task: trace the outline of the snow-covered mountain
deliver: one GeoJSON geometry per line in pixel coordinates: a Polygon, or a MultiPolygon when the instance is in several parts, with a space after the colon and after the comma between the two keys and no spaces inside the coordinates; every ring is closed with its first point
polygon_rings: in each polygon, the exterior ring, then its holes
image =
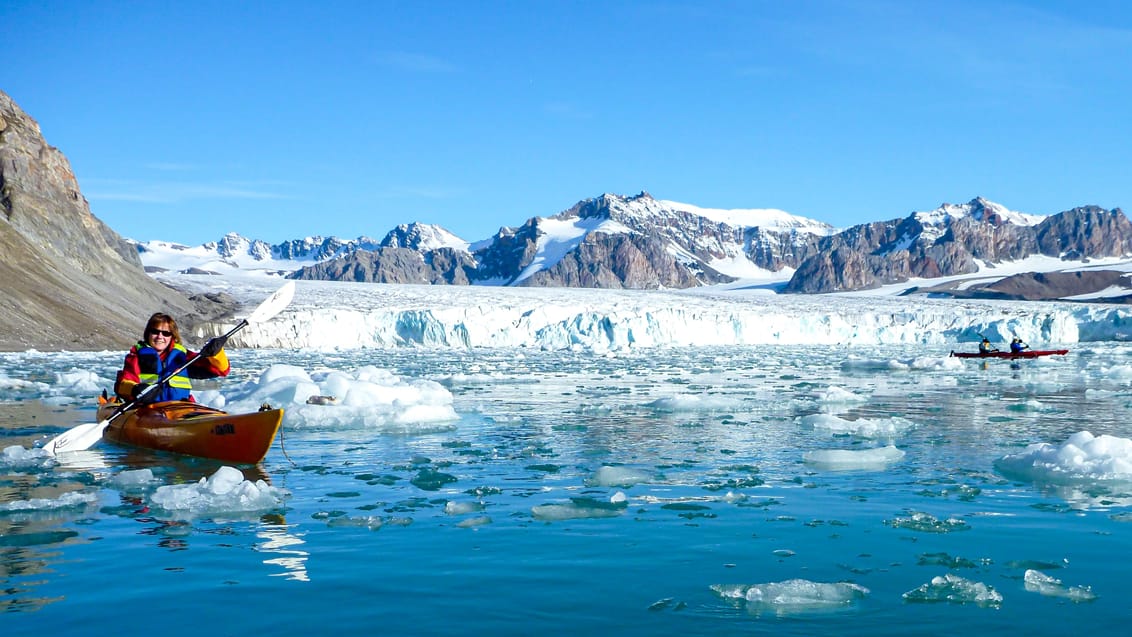
{"type": "MultiPolygon", "coordinates": [[[[549,217],[532,217],[519,227],[503,227],[491,238],[471,243],[438,226],[415,223],[396,226],[380,243],[363,236],[353,240],[311,237],[274,246],[235,235],[194,248],[161,242],[139,244],[141,259],[150,271],[226,272],[235,269],[264,271],[299,279],[500,286],[676,289],[743,282],[791,293],[816,293],[867,289],[916,280],[939,280],[975,274],[1037,256],[1052,257],[1058,271],[1097,260],[1132,257],[1132,225],[1121,211],[1088,206],[1046,216],[1017,212],[982,198],[845,229],[773,209],[719,210],[654,198],[642,192],[634,196],[603,194],[549,217]]],[[[1124,284],[1127,278],[1106,276],[1091,281],[1062,278],[1052,299],[1094,290],[1072,289],[1072,285],[1124,284]]],[[[932,287],[936,294],[1010,296],[1003,291],[932,287]]]]}
{"type": "Polygon", "coordinates": [[[231,233],[218,242],[191,247],[156,240],[137,244],[143,262],[150,271],[224,272],[234,268],[292,274],[299,278],[360,280],[361,272],[371,281],[598,287],[686,287],[743,279],[786,280],[792,272],[790,255],[796,247],[836,231],[828,224],[774,209],[714,209],[657,199],[645,193],[630,197],[608,194],[582,201],[567,211],[548,217],[533,217],[519,227],[503,227],[495,236],[472,243],[438,226],[416,223],[397,226],[379,243],[365,237],[348,240],[315,236],[274,246],[231,233]],[[455,263],[456,274],[446,277],[436,271],[436,253],[450,250],[445,266],[455,263]]]}

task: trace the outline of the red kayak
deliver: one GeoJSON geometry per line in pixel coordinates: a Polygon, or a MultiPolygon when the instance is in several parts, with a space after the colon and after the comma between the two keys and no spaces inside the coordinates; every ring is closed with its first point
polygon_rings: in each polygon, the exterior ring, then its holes
{"type": "Polygon", "coordinates": [[[1001,351],[985,353],[951,352],[951,356],[962,358],[1000,358],[1009,359],[1032,358],[1053,355],[1064,355],[1068,353],[1069,349],[1060,349],[1058,350],[1025,350],[1020,352],[1014,353],[1007,351],[1001,351]]]}

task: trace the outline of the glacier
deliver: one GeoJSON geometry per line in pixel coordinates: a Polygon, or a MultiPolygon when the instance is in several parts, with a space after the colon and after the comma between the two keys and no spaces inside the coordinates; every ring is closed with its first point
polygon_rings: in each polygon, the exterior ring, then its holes
{"type": "MultiPolygon", "coordinates": [[[[600,353],[636,348],[744,345],[830,345],[863,346],[893,344],[944,346],[973,350],[981,335],[1002,344],[1017,336],[1034,347],[1132,339],[1132,312],[1126,306],[1102,303],[962,300],[882,294],[777,295],[757,287],[739,288],[710,287],[685,290],[618,290],[408,285],[318,281],[299,281],[293,303],[269,323],[250,325],[231,339],[232,346],[254,348],[348,349],[406,347],[575,349],[600,353]]],[[[189,293],[224,291],[252,308],[284,282],[280,277],[244,275],[204,276],[161,274],[158,278],[189,293]]],[[[228,331],[236,319],[199,325],[191,335],[202,340],[228,331]]]]}

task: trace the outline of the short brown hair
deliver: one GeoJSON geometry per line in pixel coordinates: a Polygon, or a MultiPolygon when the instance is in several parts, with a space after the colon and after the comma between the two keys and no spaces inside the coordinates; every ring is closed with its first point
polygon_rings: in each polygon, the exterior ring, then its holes
{"type": "Polygon", "coordinates": [[[163,323],[169,325],[168,330],[173,333],[172,341],[174,344],[181,343],[181,338],[179,333],[179,329],[175,320],[172,316],[159,312],[153,314],[148,320],[144,331],[142,341],[146,343],[148,332],[163,323]]]}

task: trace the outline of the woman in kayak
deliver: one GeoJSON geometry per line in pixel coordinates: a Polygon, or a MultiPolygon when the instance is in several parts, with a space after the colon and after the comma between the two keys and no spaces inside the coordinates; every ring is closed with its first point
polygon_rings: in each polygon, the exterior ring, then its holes
{"type": "Polygon", "coordinates": [[[1024,350],[1030,348],[1018,337],[1014,337],[1011,342],[1010,347],[1011,353],[1020,353],[1024,350]]]}
{"type": "Polygon", "coordinates": [[[144,391],[143,402],[159,402],[173,400],[192,400],[190,378],[212,378],[229,375],[230,366],[223,348],[225,337],[214,338],[207,342],[198,355],[190,351],[182,344],[177,324],[173,317],[163,313],[155,313],[148,320],[141,340],[126,354],[123,369],[118,373],[114,392],[125,400],[138,400],[144,391]],[[172,373],[171,377],[158,388],[147,392],[146,389],[172,373]]]}

